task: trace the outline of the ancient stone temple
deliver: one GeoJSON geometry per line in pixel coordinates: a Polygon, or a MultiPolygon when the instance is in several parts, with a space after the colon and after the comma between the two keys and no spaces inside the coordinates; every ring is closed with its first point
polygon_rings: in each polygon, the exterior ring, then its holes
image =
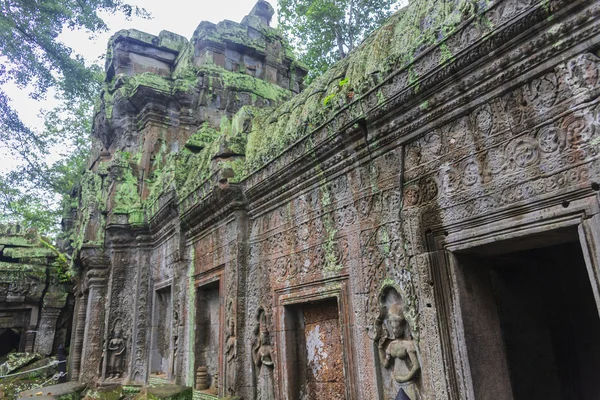
{"type": "Polygon", "coordinates": [[[155,36],[132,30],[117,32],[108,45],[106,85],[96,108],[93,151],[81,183],[73,192],[75,206],[64,223],[79,273],[70,352],[70,379],[101,385],[168,382],[194,387],[201,398],[240,396],[246,399],[395,399],[401,390],[411,399],[598,399],[600,358],[600,119],[600,2],[588,0],[413,0],[346,57],[304,89],[305,70],[277,31],[269,26],[274,10],[261,0],[242,22],[200,23],[190,41],[167,31],[155,36]]]}
{"type": "Polygon", "coordinates": [[[37,353],[45,356],[56,353],[58,346],[66,342],[70,333],[71,322],[72,300],[69,296],[71,288],[66,272],[68,266],[66,260],[62,260],[59,252],[43,239],[38,237],[36,231],[25,231],[17,225],[0,225],[0,359],[4,360],[6,355],[11,352],[37,353]]]}

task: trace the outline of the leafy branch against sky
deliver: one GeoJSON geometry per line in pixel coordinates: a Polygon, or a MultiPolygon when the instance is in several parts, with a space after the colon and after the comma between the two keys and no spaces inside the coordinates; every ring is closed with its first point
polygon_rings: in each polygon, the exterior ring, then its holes
{"type": "Polygon", "coordinates": [[[366,35],[381,25],[391,14],[402,6],[407,4],[407,0],[279,0],[279,27],[296,48],[302,61],[310,68],[309,80],[324,72],[334,62],[343,58],[351,51],[360,44],[366,35]]]}
{"type": "Polygon", "coordinates": [[[87,64],[83,58],[57,38],[65,30],[85,32],[88,38],[109,30],[100,13],[119,14],[128,19],[134,16],[147,18],[148,14],[144,9],[116,0],[88,0],[84,2],[69,0],[6,0],[0,3],[0,56],[3,62],[0,67],[0,144],[11,157],[20,163],[20,168],[11,170],[0,176],[0,222],[20,222],[26,225],[36,226],[45,231],[56,229],[59,212],[59,199],[68,194],[87,154],[87,147],[84,143],[90,131],[92,107],[92,100],[98,93],[101,81],[100,67],[87,64]],[[50,90],[57,96],[59,105],[42,116],[44,123],[42,129],[35,129],[22,120],[17,110],[13,109],[9,96],[5,90],[10,84],[17,89],[16,96],[26,96],[38,102],[45,101],[50,90]],[[57,160],[50,162],[45,156],[56,146],[63,146],[71,150],[66,154],[58,154],[57,160]]]}

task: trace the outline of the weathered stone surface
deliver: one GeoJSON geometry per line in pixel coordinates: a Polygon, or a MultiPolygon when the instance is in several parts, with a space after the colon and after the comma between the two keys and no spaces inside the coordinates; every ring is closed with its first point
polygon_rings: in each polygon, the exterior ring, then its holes
{"type": "Polygon", "coordinates": [[[35,355],[19,353],[13,353],[9,355],[7,362],[11,364],[11,368],[6,368],[6,363],[0,364],[0,398],[8,400],[16,400],[19,396],[20,392],[33,388],[37,388],[42,385],[55,383],[54,377],[59,370],[59,365],[56,364],[56,358],[54,357],[40,359],[41,355],[35,355]],[[19,361],[15,363],[15,357],[19,361]],[[8,375],[4,374],[8,371],[8,375]]]}
{"type": "Polygon", "coordinates": [[[65,344],[67,332],[71,316],[70,311],[71,305],[68,300],[71,289],[66,273],[68,266],[66,261],[58,251],[37,235],[35,231],[24,232],[17,226],[0,226],[0,299],[0,357],[4,356],[10,351],[37,353],[44,355],[54,354],[60,343],[65,344]]]}
{"type": "Polygon", "coordinates": [[[84,384],[76,382],[67,382],[59,384],[36,389],[28,390],[20,393],[20,397],[19,400],[26,399],[37,398],[35,399],[44,398],[41,396],[48,396],[45,398],[54,399],[72,399],[74,400],[79,398],[79,394],[85,388],[84,384]]]}
{"type": "MultiPolygon", "coordinates": [[[[262,3],[242,22],[201,23],[186,47],[166,48],[150,36],[118,49],[125,54],[122,73],[109,74],[94,125],[95,144],[81,185],[74,190],[74,208],[64,224],[71,231],[74,262],[81,266],[72,365],[82,371],[75,378],[100,384],[170,382],[193,387],[199,367],[206,367],[207,390],[216,395],[265,400],[306,398],[393,399],[401,389],[412,399],[478,399],[487,392],[509,400],[512,384],[521,391],[527,376],[510,377],[508,366],[524,356],[516,325],[524,319],[513,311],[531,307],[524,295],[516,305],[505,298],[507,270],[548,262],[533,249],[567,243],[574,267],[589,278],[572,309],[594,311],[600,299],[600,246],[598,126],[600,5],[591,1],[516,1],[479,2],[419,0],[411,2],[341,62],[301,92],[303,68],[294,62],[281,38],[267,26],[270,10],[262,3]],[[154,73],[147,70],[148,62],[132,53],[163,63],[154,73]],[[179,52],[173,64],[159,52],[179,52]],[[503,352],[502,332],[511,348],[503,352]]],[[[549,343],[545,353],[559,353],[585,370],[600,359],[595,340],[590,353],[577,361],[549,343]]],[[[582,374],[582,386],[569,375],[564,384],[593,398],[597,380],[582,374]]],[[[571,316],[594,333],[597,325],[587,313],[577,311],[571,316]]],[[[545,326],[549,332],[564,332],[563,327],[545,326]]],[[[554,284],[548,277],[539,276],[541,283],[554,284]]]]}
{"type": "Polygon", "coordinates": [[[146,389],[147,398],[150,400],[192,400],[192,387],[187,387],[175,385],[161,385],[146,389]]]}
{"type": "Polygon", "coordinates": [[[9,375],[15,371],[24,367],[36,361],[40,360],[41,356],[39,354],[31,353],[11,353],[6,356],[4,361],[0,365],[0,376],[9,375]]]}

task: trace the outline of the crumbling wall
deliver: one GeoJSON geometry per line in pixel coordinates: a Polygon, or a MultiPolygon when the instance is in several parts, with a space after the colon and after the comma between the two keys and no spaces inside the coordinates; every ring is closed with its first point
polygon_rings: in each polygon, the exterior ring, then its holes
{"type": "Polygon", "coordinates": [[[16,340],[13,346],[3,346],[3,352],[15,351],[19,352],[38,353],[44,355],[56,354],[57,349],[60,344],[67,346],[70,332],[70,324],[72,305],[69,300],[70,286],[67,259],[33,230],[25,231],[17,225],[8,225],[0,227],[0,331],[3,336],[3,345],[8,345],[8,334],[16,340]]]}

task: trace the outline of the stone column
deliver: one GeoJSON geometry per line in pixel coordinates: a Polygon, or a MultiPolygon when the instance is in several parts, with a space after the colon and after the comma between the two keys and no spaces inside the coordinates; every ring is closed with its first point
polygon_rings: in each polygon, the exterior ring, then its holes
{"type": "Polygon", "coordinates": [[[81,258],[86,271],[85,278],[85,285],[88,289],[85,326],[84,333],[81,363],[79,374],[79,378],[80,382],[93,383],[97,382],[100,377],[100,373],[103,355],[104,328],[108,278],[108,269],[109,261],[100,248],[87,248],[81,250],[81,258]]]}
{"type": "Polygon", "coordinates": [[[101,270],[95,269],[89,271],[87,275],[89,282],[89,286],[84,335],[82,354],[82,361],[80,371],[80,381],[85,382],[95,382],[100,376],[100,371],[103,354],[104,324],[105,309],[107,286],[107,277],[106,270],[101,270]]]}
{"type": "Polygon", "coordinates": [[[41,317],[38,326],[38,330],[34,348],[36,353],[39,353],[47,356],[52,353],[57,320],[61,311],[61,308],[44,307],[42,310],[41,317]]]}
{"type": "Polygon", "coordinates": [[[23,350],[25,352],[30,353],[34,353],[34,349],[36,337],[36,326],[34,325],[30,325],[28,329],[26,330],[25,335],[26,335],[25,340],[25,346],[23,350]]]}
{"type": "Polygon", "coordinates": [[[79,292],[76,298],[76,301],[74,313],[74,324],[71,341],[71,350],[69,356],[69,366],[70,364],[69,373],[69,380],[76,381],[79,379],[81,363],[86,318],[87,302],[88,297],[86,293],[79,292]]]}
{"type": "MultiPolygon", "coordinates": [[[[60,287],[51,283],[49,290],[43,297],[43,305],[38,323],[37,334],[35,345],[35,352],[48,356],[53,352],[53,346],[55,338],[57,321],[62,309],[66,306],[68,296],[66,292],[62,291],[60,287]]],[[[56,274],[52,270],[49,274],[56,274]]]]}

